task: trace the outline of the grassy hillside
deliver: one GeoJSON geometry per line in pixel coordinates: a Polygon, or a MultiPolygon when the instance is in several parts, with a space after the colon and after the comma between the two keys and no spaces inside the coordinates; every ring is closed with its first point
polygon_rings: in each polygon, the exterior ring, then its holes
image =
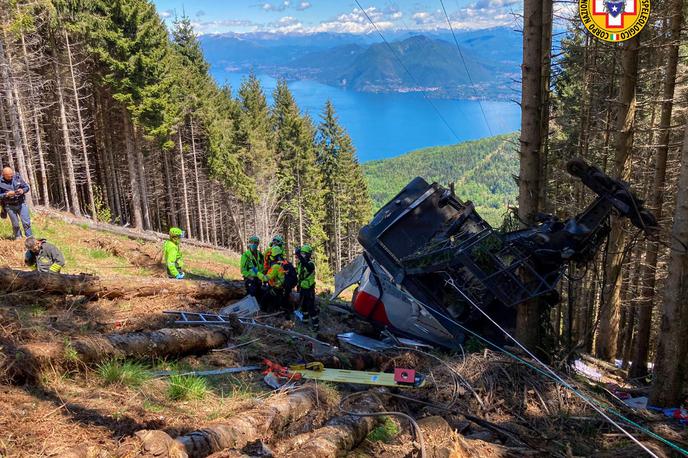
{"type": "Polygon", "coordinates": [[[512,133],[454,145],[421,149],[394,158],[368,162],[363,165],[374,207],[378,209],[392,198],[414,177],[420,176],[431,182],[435,181],[445,186],[451,182],[456,182],[456,193],[460,199],[473,201],[481,215],[494,225],[501,221],[507,202],[516,202],[517,186],[513,178],[518,172],[518,158],[514,143],[517,139],[516,134],[512,133]]]}
{"type": "MultiPolygon", "coordinates": [[[[45,238],[59,247],[65,256],[66,265],[62,273],[73,274],[84,273],[108,276],[140,276],[165,277],[166,273],[162,264],[162,244],[138,240],[132,240],[127,237],[90,229],[86,226],[73,225],[39,211],[32,211],[32,224],[34,235],[40,238],[45,238]]],[[[186,270],[190,277],[198,277],[240,279],[239,256],[229,251],[189,246],[183,247],[186,270]]],[[[24,241],[12,241],[11,236],[12,230],[8,219],[0,219],[0,267],[23,269],[24,241]]]]}

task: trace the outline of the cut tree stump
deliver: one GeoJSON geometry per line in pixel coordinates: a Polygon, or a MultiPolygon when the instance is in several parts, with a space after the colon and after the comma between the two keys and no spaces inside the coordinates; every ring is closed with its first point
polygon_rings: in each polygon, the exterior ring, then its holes
{"type": "Polygon", "coordinates": [[[210,281],[180,280],[144,277],[103,277],[88,275],[66,275],[47,273],[31,272],[0,268],[0,293],[20,292],[48,294],[66,294],[105,298],[138,297],[166,295],[190,296],[199,299],[206,299],[229,300],[236,299],[246,296],[246,291],[243,282],[237,281],[210,281]]]}
{"type": "Polygon", "coordinates": [[[53,367],[58,368],[80,364],[92,365],[113,358],[150,358],[204,353],[216,348],[224,347],[231,336],[241,333],[241,325],[237,322],[232,326],[225,328],[174,328],[152,331],[83,337],[64,342],[52,342],[28,343],[14,348],[14,362],[11,366],[10,377],[17,379],[35,379],[45,367],[53,367]]]}
{"type": "MultiPolygon", "coordinates": [[[[345,415],[332,418],[326,422],[324,426],[311,432],[298,435],[280,443],[276,448],[276,456],[285,457],[304,457],[333,458],[342,456],[362,442],[381,420],[382,416],[365,417],[349,415],[345,415]]],[[[375,395],[369,394],[360,397],[348,410],[356,412],[381,412],[381,406],[375,395]]]]}
{"type": "MultiPolygon", "coordinates": [[[[313,386],[307,385],[287,395],[273,397],[267,400],[264,405],[255,408],[226,419],[224,423],[209,426],[176,438],[175,442],[180,445],[189,458],[203,458],[226,449],[240,449],[250,442],[267,437],[283,429],[290,424],[305,417],[316,405],[317,393],[313,386]]],[[[146,431],[142,431],[136,434],[140,439],[149,438],[141,447],[150,449],[154,448],[161,449],[170,448],[168,437],[164,432],[159,432],[153,435],[146,431]],[[159,448],[153,443],[152,438],[163,443],[159,448]]]]}

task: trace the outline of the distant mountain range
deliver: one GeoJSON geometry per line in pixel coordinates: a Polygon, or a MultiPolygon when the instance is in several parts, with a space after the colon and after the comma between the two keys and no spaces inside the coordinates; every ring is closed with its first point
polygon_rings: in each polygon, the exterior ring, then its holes
{"type": "Polygon", "coordinates": [[[374,35],[362,35],[323,33],[311,35],[279,35],[266,33],[206,35],[200,37],[206,57],[215,69],[240,72],[253,71],[291,80],[311,79],[330,85],[365,92],[411,92],[424,91],[435,97],[470,99],[476,97],[490,99],[512,98],[514,94],[514,81],[519,77],[522,45],[520,33],[507,28],[495,28],[480,30],[457,32],[457,39],[469,73],[467,73],[452,36],[445,32],[416,33],[410,32],[397,32],[386,34],[389,45],[374,35]]]}

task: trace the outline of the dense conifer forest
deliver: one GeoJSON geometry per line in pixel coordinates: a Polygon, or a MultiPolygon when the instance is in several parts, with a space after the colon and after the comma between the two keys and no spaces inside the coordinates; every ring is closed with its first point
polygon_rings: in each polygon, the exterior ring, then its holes
{"type": "Polygon", "coordinates": [[[153,4],[144,0],[90,1],[0,1],[0,61],[2,88],[0,138],[3,163],[16,169],[31,184],[30,203],[54,207],[96,219],[143,229],[166,231],[169,226],[182,226],[191,238],[242,250],[246,238],[255,232],[265,240],[280,232],[292,247],[309,241],[318,247],[319,257],[336,269],[353,256],[356,231],[369,216],[370,205],[363,176],[351,140],[338,122],[334,105],[326,103],[318,120],[302,115],[285,82],[280,82],[273,95],[274,104],[269,106],[258,79],[250,75],[239,88],[220,87],[213,81],[189,18],[179,17],[169,33],[153,4]]]}

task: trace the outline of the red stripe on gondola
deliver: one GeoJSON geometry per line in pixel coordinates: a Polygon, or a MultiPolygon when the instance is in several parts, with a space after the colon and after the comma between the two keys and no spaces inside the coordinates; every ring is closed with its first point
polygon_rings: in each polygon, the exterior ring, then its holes
{"type": "Polygon", "coordinates": [[[367,319],[369,319],[381,325],[387,326],[391,324],[387,316],[383,303],[376,297],[364,291],[359,291],[355,296],[353,302],[353,307],[356,313],[367,319]]]}

